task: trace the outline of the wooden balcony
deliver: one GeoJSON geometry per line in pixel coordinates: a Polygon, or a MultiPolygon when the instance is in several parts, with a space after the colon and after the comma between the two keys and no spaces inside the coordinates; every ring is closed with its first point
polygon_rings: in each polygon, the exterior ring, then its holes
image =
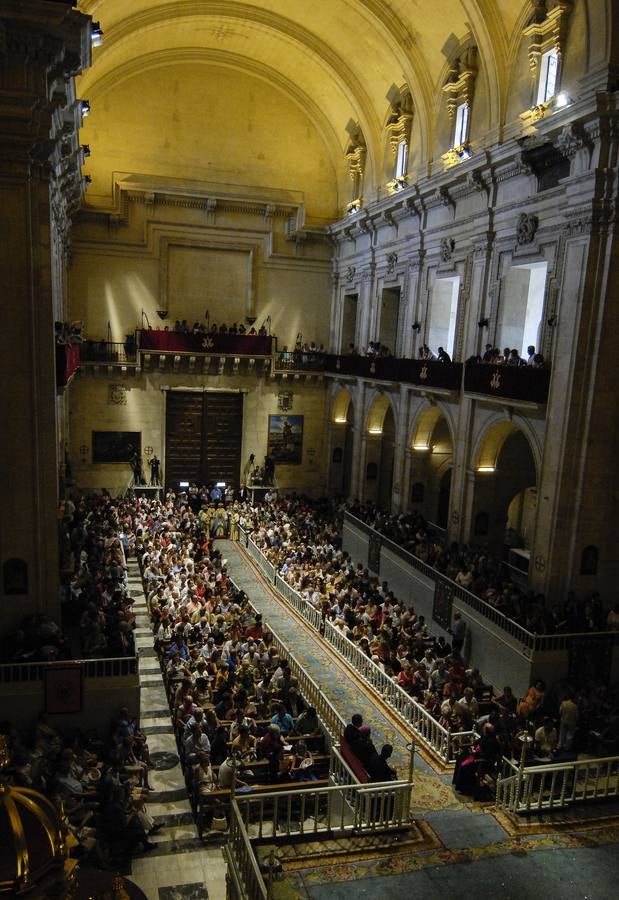
{"type": "Polygon", "coordinates": [[[469,363],[465,366],[464,383],[464,393],[539,404],[547,404],[550,376],[550,370],[545,368],[535,368],[528,366],[492,365],[481,363],[469,363]]]}

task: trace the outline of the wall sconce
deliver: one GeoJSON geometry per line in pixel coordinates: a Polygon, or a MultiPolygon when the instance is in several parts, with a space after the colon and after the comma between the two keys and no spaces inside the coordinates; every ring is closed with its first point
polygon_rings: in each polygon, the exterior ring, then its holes
{"type": "Polygon", "coordinates": [[[487,318],[483,318],[478,321],[478,326],[480,329],[489,327],[489,319],[487,318]]]}
{"type": "Polygon", "coordinates": [[[368,433],[372,435],[382,435],[382,428],[380,427],[371,427],[369,428],[368,429],[368,433]]]}
{"type": "Polygon", "coordinates": [[[482,466],[478,466],[477,471],[479,473],[486,474],[490,474],[495,472],[495,466],[484,465],[482,466]]]}
{"type": "Polygon", "coordinates": [[[338,424],[345,424],[347,423],[347,419],[348,418],[339,416],[340,417],[335,417],[334,422],[338,424]]]}
{"type": "Polygon", "coordinates": [[[83,118],[87,117],[90,113],[91,110],[89,101],[86,99],[82,99],[84,100],[79,100],[81,114],[83,118]]]}
{"type": "Polygon", "coordinates": [[[556,315],[552,315],[547,319],[547,323],[549,327],[553,328],[557,325],[558,321],[558,317],[556,315]]]}
{"type": "Polygon", "coordinates": [[[91,41],[92,47],[96,47],[100,46],[103,42],[103,31],[99,22],[92,22],[91,31],[91,41]]]}
{"type": "Polygon", "coordinates": [[[413,444],[413,450],[417,451],[418,452],[430,452],[432,449],[430,445],[426,444],[413,444]]]}
{"type": "Polygon", "coordinates": [[[421,323],[417,321],[415,321],[412,325],[412,330],[416,332],[419,332],[421,328],[421,323]]]}
{"type": "Polygon", "coordinates": [[[561,91],[555,97],[551,104],[555,110],[564,108],[572,104],[573,102],[572,98],[565,91],[561,91]]]}

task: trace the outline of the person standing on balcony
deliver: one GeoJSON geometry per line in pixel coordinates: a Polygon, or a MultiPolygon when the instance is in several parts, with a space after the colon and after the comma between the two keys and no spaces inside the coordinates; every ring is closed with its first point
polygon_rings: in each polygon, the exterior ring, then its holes
{"type": "Polygon", "coordinates": [[[160,484],[160,461],[155,453],[150,461],[150,465],[151,475],[150,484],[151,486],[160,484]]]}

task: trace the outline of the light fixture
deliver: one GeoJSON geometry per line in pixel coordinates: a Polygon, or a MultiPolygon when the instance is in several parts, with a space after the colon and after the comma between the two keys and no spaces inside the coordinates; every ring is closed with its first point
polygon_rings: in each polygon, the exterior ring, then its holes
{"type": "Polygon", "coordinates": [[[455,148],[455,152],[459,159],[469,159],[473,156],[471,149],[467,145],[463,145],[458,148],[455,148]]]}
{"type": "Polygon", "coordinates": [[[487,465],[481,465],[483,466],[478,466],[477,471],[477,472],[482,473],[486,473],[486,474],[495,472],[495,466],[487,465]]]}
{"type": "Polygon", "coordinates": [[[89,101],[86,99],[84,99],[79,101],[80,106],[81,114],[83,118],[87,117],[90,113],[91,110],[89,101]]]}
{"type": "Polygon", "coordinates": [[[483,318],[478,321],[478,326],[480,329],[489,327],[489,319],[487,318],[483,318]]]}
{"type": "Polygon", "coordinates": [[[91,41],[92,47],[96,47],[100,46],[103,42],[103,31],[99,22],[92,22],[91,31],[91,41]]]}
{"type": "Polygon", "coordinates": [[[561,91],[555,96],[553,103],[554,108],[557,109],[565,108],[573,102],[570,96],[565,91],[561,91]]]}
{"type": "Polygon", "coordinates": [[[179,481],[179,487],[184,488],[185,488],[189,487],[189,481],[179,481]]]}
{"type": "Polygon", "coordinates": [[[347,420],[347,418],[345,417],[339,416],[334,418],[335,423],[340,424],[346,424],[347,420]]]}
{"type": "Polygon", "coordinates": [[[417,451],[418,452],[428,452],[432,449],[430,445],[426,444],[413,444],[413,450],[417,451]]]}
{"type": "Polygon", "coordinates": [[[382,428],[380,427],[372,427],[368,428],[368,433],[374,435],[381,435],[382,433],[382,428]]]}
{"type": "Polygon", "coordinates": [[[216,486],[221,488],[224,487],[224,488],[226,487],[226,483],[225,481],[221,481],[216,483],[216,486]]]}

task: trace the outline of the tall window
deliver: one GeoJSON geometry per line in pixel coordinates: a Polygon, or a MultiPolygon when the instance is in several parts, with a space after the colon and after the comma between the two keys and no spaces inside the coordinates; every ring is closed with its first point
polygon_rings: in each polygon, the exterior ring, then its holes
{"type": "Polygon", "coordinates": [[[537,105],[547,102],[553,97],[556,91],[558,79],[558,54],[555,47],[542,55],[540,63],[540,75],[538,87],[537,105]]]}
{"type": "Polygon", "coordinates": [[[400,179],[404,178],[406,174],[408,150],[408,146],[406,141],[402,141],[398,144],[395,171],[395,179],[400,179]]]}
{"type": "Polygon", "coordinates": [[[466,143],[468,139],[469,115],[469,104],[465,102],[458,105],[456,109],[456,119],[454,141],[453,147],[459,147],[466,143]]]}

